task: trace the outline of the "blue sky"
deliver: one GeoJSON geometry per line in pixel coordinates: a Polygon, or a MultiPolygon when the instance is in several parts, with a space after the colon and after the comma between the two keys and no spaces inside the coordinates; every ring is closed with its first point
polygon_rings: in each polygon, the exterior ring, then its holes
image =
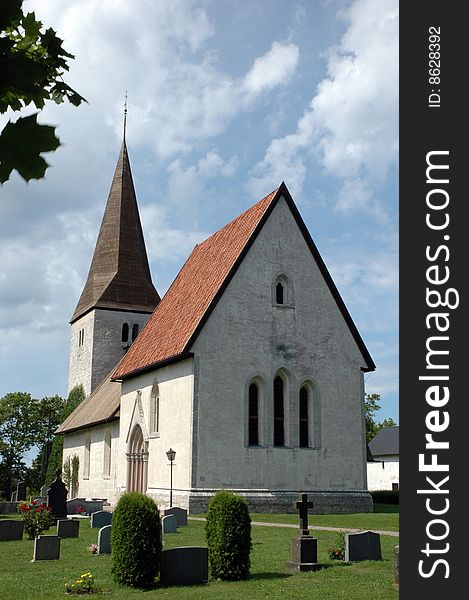
{"type": "Polygon", "coordinates": [[[38,121],[55,125],[63,147],[45,157],[51,165],[44,180],[27,184],[15,175],[0,190],[0,396],[11,391],[27,391],[37,397],[66,393],[69,347],[69,321],[85,281],[122,138],[124,93],[128,92],[127,143],[155,287],[163,295],[194,246],[280,184],[284,179],[376,364],[376,372],[366,375],[366,391],[381,393],[382,407],[377,419],[391,417],[398,422],[398,0],[246,1],[132,0],[27,0],[24,5],[64,38],[64,47],[76,56],[65,79],[89,101],[81,107],[48,105],[38,121]]]}

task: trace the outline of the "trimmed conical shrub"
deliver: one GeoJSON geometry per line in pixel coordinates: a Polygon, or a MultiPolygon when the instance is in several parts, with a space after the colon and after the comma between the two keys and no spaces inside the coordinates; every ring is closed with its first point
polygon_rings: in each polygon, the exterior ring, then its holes
{"type": "Polygon", "coordinates": [[[206,534],[210,571],[212,577],[227,580],[240,580],[248,578],[250,569],[250,552],[252,547],[251,536],[251,522],[247,503],[243,498],[232,493],[222,490],[211,499],[208,508],[206,524],[206,534]]]}
{"type": "Polygon", "coordinates": [[[116,582],[133,587],[147,587],[153,584],[159,570],[161,550],[161,523],[158,507],[152,499],[144,494],[136,492],[129,492],[122,495],[115,508],[112,519],[111,548],[111,572],[116,582]]]}

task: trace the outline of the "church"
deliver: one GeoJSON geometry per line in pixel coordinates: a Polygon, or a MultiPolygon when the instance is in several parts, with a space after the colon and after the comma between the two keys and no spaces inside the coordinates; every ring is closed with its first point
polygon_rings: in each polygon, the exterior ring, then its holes
{"type": "Polygon", "coordinates": [[[367,463],[364,410],[364,374],[376,367],[288,190],[284,183],[194,248],[162,300],[152,283],[126,144],[124,138],[86,282],[71,320],[69,390],[82,383],[87,397],[56,431],[64,436],[64,460],[76,454],[79,459],[79,497],[107,499],[113,505],[124,491],[135,490],[149,494],[162,510],[172,503],[193,513],[204,512],[212,495],[222,487],[244,496],[253,512],[291,512],[300,492],[307,492],[317,513],[372,511],[372,500],[367,491],[367,463]],[[167,452],[175,451],[174,460],[169,462],[167,452]]]}

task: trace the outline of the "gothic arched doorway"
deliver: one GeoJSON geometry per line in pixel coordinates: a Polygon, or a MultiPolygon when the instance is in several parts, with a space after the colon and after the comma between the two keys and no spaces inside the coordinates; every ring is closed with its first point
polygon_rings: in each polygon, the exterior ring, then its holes
{"type": "Polygon", "coordinates": [[[127,456],[127,491],[132,491],[145,492],[147,487],[147,477],[148,455],[141,427],[137,424],[135,426],[129,441],[127,456]]]}

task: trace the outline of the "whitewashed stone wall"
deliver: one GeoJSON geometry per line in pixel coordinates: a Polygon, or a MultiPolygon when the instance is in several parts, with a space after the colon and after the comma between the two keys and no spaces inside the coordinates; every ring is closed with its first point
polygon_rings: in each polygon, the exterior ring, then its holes
{"type": "Polygon", "coordinates": [[[360,510],[369,510],[372,504],[367,491],[363,404],[363,375],[360,368],[367,366],[285,202],[281,199],[245,258],[192,348],[195,354],[195,408],[196,412],[194,450],[197,461],[192,473],[192,490],[217,488],[246,489],[256,492],[275,491],[277,496],[299,491],[338,492],[361,492],[360,510]],[[298,448],[298,392],[303,381],[311,381],[319,400],[320,442],[313,448],[298,448]],[[256,375],[264,381],[264,440],[261,447],[248,447],[246,436],[246,391],[249,381],[256,375]],[[281,368],[287,376],[286,448],[273,447],[273,379],[281,368]],[[294,306],[275,306],[272,300],[272,284],[280,274],[285,275],[294,286],[294,306]]]}
{"type": "Polygon", "coordinates": [[[176,458],[173,464],[173,505],[186,506],[190,488],[192,464],[192,434],[193,420],[192,415],[194,380],[192,359],[187,359],[123,382],[120,415],[121,434],[119,452],[120,460],[118,482],[118,494],[126,491],[127,466],[125,458],[128,448],[128,441],[136,422],[141,426],[148,446],[148,486],[147,493],[153,497],[162,509],[169,504],[170,482],[170,468],[166,453],[170,448],[176,451],[176,458]],[[150,434],[150,407],[152,388],[157,383],[160,400],[159,405],[159,433],[150,434]],[[134,410],[138,409],[138,391],[140,391],[141,406],[143,410],[143,419],[135,417],[134,410]]]}
{"type": "Polygon", "coordinates": [[[399,485],[399,461],[391,461],[371,462],[367,463],[368,481],[368,488],[370,491],[379,490],[392,490],[393,483],[399,485]]]}
{"type": "Polygon", "coordinates": [[[94,309],[72,324],[71,329],[71,344],[68,392],[77,384],[82,383],[85,391],[85,395],[89,395],[105,376],[122,357],[125,351],[122,341],[122,327],[125,322],[129,324],[129,342],[131,342],[132,326],[137,323],[141,332],[151,314],[112,310],[94,309]],[[79,331],[84,329],[84,342],[82,346],[79,345],[79,331]]]}
{"type": "Polygon", "coordinates": [[[65,461],[69,456],[78,455],[80,463],[79,470],[79,482],[78,497],[93,498],[105,498],[111,503],[116,501],[117,476],[119,464],[122,460],[119,454],[119,422],[115,421],[111,423],[73,432],[64,436],[64,443],[63,460],[65,461]],[[106,432],[110,430],[111,436],[110,475],[104,474],[104,461],[106,432]],[[84,478],[85,458],[85,443],[87,436],[90,436],[90,460],[89,477],[84,478]]]}

